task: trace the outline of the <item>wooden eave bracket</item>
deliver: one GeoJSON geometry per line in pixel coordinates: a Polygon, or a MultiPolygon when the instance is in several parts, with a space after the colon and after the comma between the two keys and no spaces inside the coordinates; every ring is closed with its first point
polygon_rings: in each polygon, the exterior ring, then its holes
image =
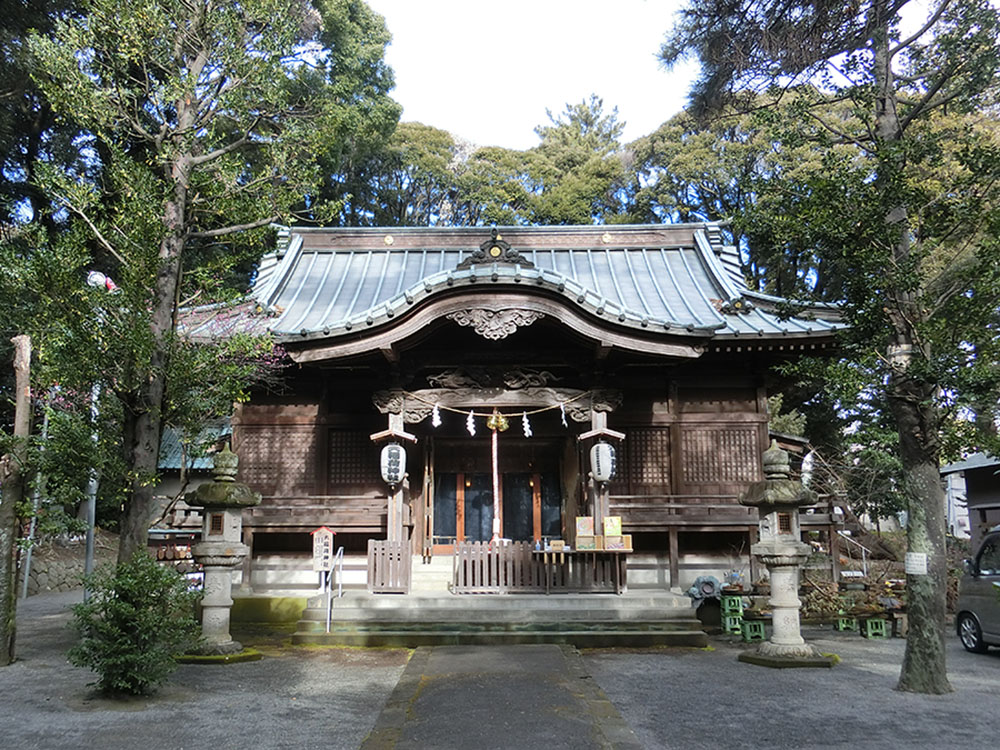
{"type": "Polygon", "coordinates": [[[376,442],[392,439],[405,440],[414,443],[418,442],[417,436],[402,430],[388,429],[370,435],[371,441],[376,442]]]}
{"type": "Polygon", "coordinates": [[[624,433],[609,429],[610,428],[599,428],[580,434],[577,439],[581,442],[592,438],[603,437],[614,439],[620,441],[624,440],[626,436],[624,433]]]}

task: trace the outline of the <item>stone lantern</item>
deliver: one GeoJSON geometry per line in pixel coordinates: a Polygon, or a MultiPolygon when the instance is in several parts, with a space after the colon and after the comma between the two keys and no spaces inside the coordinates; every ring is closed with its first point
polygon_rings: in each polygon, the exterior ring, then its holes
{"type": "Polygon", "coordinates": [[[201,541],[192,546],[192,554],[196,562],[202,565],[204,573],[204,595],[202,601],[202,622],[203,654],[232,654],[242,650],[242,645],[232,639],[229,630],[230,624],[232,572],[250,550],[241,541],[243,508],[259,505],[262,497],[244,484],[235,481],[238,458],[227,446],[214,457],[213,468],[214,480],[201,485],[194,491],[185,495],[185,500],[189,505],[204,508],[201,541]]]}
{"type": "Polygon", "coordinates": [[[819,666],[830,666],[832,662],[821,655],[801,638],[799,610],[802,602],[798,598],[800,571],[811,551],[811,547],[800,540],[799,506],[816,503],[816,494],[791,477],[788,454],[773,441],[763,455],[764,481],[752,484],[739,500],[742,505],[757,507],[759,515],[759,541],[751,547],[751,553],[757,556],[767,568],[770,576],[770,606],[772,610],[772,635],[770,640],[760,643],[756,651],[742,653],[740,660],[770,666],[819,666]]]}

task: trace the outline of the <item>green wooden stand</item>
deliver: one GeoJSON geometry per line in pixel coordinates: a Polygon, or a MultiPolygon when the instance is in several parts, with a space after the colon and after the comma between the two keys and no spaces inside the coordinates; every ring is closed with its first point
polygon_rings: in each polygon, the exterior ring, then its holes
{"type": "Polygon", "coordinates": [[[745,642],[760,641],[765,640],[765,629],[763,620],[744,620],[742,623],[742,637],[745,642]]]}
{"type": "Polygon", "coordinates": [[[741,614],[722,614],[722,622],[723,632],[728,634],[741,635],[743,620],[741,614]]]}
{"type": "Polygon", "coordinates": [[[870,618],[862,621],[861,635],[866,638],[873,639],[887,639],[886,620],[879,618],[870,618]]]}
{"type": "Polygon", "coordinates": [[[835,630],[843,632],[846,631],[856,631],[858,628],[858,623],[856,617],[842,616],[838,616],[834,624],[835,630]]]}
{"type": "Polygon", "coordinates": [[[722,615],[742,615],[743,607],[743,599],[741,595],[722,595],[720,599],[720,606],[722,615]]]}

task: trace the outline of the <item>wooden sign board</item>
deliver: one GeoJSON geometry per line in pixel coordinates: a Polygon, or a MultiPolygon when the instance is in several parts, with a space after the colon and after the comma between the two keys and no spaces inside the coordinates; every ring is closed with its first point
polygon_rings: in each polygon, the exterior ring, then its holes
{"type": "Polygon", "coordinates": [[[334,554],[334,537],[336,533],[327,527],[323,526],[316,529],[311,533],[313,537],[313,548],[312,567],[314,571],[329,571],[333,568],[334,554]]]}

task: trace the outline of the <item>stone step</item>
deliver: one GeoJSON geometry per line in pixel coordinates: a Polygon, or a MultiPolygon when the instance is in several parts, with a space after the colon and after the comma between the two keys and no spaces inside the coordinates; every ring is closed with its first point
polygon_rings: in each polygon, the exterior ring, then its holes
{"type": "MultiPolygon", "coordinates": [[[[663,611],[678,610],[690,613],[694,611],[688,598],[667,593],[629,592],[623,595],[607,594],[541,594],[529,593],[456,595],[447,593],[389,594],[370,594],[365,591],[345,590],[343,597],[337,600],[337,607],[346,609],[395,610],[405,609],[420,610],[435,608],[463,611],[475,609],[495,610],[501,612],[513,609],[567,611],[575,608],[590,611],[612,610],[621,611],[638,608],[651,608],[663,611]]],[[[317,599],[310,602],[310,606],[325,606],[325,600],[317,599]]]]}
{"type": "MultiPolygon", "coordinates": [[[[482,623],[597,622],[601,623],[694,620],[695,614],[687,599],[666,594],[588,595],[470,595],[466,596],[417,594],[403,595],[370,595],[365,592],[345,591],[343,597],[332,600],[333,619],[343,622],[361,623],[382,622],[409,623],[440,621],[458,623],[482,623]]],[[[326,601],[324,596],[312,597],[302,616],[302,622],[326,622],[326,601]]]]}
{"type": "MultiPolygon", "coordinates": [[[[523,621],[499,622],[495,620],[483,622],[458,622],[430,619],[419,622],[345,622],[333,618],[331,622],[331,632],[353,633],[390,631],[397,632],[416,632],[436,630],[503,633],[518,632],[600,631],[605,632],[650,632],[655,631],[684,632],[701,629],[699,621],[695,618],[672,620],[643,620],[623,622],[605,622],[585,620],[527,622],[523,621]]],[[[298,623],[297,633],[315,633],[326,632],[325,620],[310,621],[302,620],[298,623]]]]}
{"type": "Polygon", "coordinates": [[[696,627],[684,628],[650,627],[646,629],[613,629],[604,627],[583,629],[558,627],[515,630],[488,630],[470,627],[457,627],[453,624],[443,624],[439,627],[428,627],[426,623],[421,629],[386,628],[375,630],[341,630],[330,632],[295,632],[292,637],[292,644],[365,647],[393,647],[412,648],[431,645],[493,645],[543,643],[570,644],[580,648],[599,648],[622,647],[637,648],[660,647],[693,647],[702,648],[708,645],[707,634],[696,627]]]}
{"type": "MultiPolygon", "coordinates": [[[[431,609],[420,612],[401,610],[391,612],[358,610],[346,611],[335,606],[332,611],[332,618],[340,622],[361,623],[387,622],[400,623],[417,623],[431,621],[438,621],[458,623],[534,623],[551,621],[578,620],[597,623],[623,623],[643,621],[688,621],[690,613],[672,613],[647,609],[630,612],[605,612],[589,613],[584,610],[575,610],[559,613],[524,610],[511,610],[502,614],[495,611],[483,610],[472,610],[462,613],[447,610],[431,609]]],[[[303,611],[300,622],[325,622],[327,610],[318,608],[303,611]]]]}

